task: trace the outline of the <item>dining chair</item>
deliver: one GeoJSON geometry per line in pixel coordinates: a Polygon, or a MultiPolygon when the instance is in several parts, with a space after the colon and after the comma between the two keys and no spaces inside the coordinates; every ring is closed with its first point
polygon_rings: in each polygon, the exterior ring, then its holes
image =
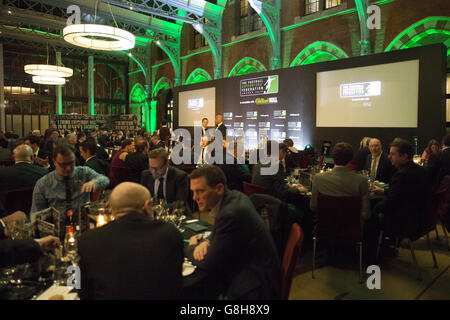
{"type": "Polygon", "coordinates": [[[302,247],[304,236],[303,230],[297,223],[293,223],[291,229],[287,243],[284,252],[282,262],[282,275],[281,296],[281,300],[288,300],[294,272],[298,257],[302,247]]]}
{"type": "Polygon", "coordinates": [[[252,195],[252,194],[259,193],[265,194],[266,193],[264,188],[258,185],[257,185],[243,181],[243,187],[244,195],[245,193],[248,197],[252,195]]]}
{"type": "MultiPolygon", "coordinates": [[[[436,227],[439,217],[440,212],[445,208],[447,208],[447,200],[450,189],[445,188],[441,188],[434,192],[430,197],[422,225],[423,227],[419,234],[418,240],[419,239],[424,236],[426,236],[427,244],[433,259],[434,264],[434,268],[438,268],[438,264],[435,255],[429,236],[430,232],[436,229],[436,227]]],[[[417,262],[415,254],[413,242],[410,238],[406,237],[404,241],[409,249],[410,249],[413,262],[417,270],[417,280],[421,281],[423,279],[422,274],[420,267],[417,262]]],[[[379,237],[377,252],[377,261],[379,254],[382,240],[385,232],[381,230],[379,237]]],[[[398,243],[398,237],[396,241],[398,243]]]]}
{"type": "Polygon", "coordinates": [[[32,200],[34,187],[27,187],[23,188],[13,189],[3,192],[2,197],[2,202],[4,206],[7,213],[9,214],[19,210],[25,212],[29,216],[32,204],[32,200]]]}
{"type": "Polygon", "coordinates": [[[325,195],[319,192],[317,199],[317,210],[316,208],[317,220],[316,229],[313,235],[313,249],[312,276],[314,280],[316,249],[317,241],[322,240],[331,243],[352,244],[357,243],[359,250],[359,282],[362,283],[362,252],[363,240],[361,222],[361,197],[340,197],[325,195]]]}

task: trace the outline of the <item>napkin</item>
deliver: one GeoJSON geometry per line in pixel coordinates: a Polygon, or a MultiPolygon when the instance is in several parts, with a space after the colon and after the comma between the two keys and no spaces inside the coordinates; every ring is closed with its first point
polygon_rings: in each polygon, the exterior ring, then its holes
{"type": "Polygon", "coordinates": [[[56,295],[60,295],[64,297],[64,300],[78,300],[78,296],[77,293],[68,293],[73,289],[72,287],[64,286],[51,286],[44,292],[38,297],[37,296],[36,300],[48,300],[52,297],[56,295]]]}

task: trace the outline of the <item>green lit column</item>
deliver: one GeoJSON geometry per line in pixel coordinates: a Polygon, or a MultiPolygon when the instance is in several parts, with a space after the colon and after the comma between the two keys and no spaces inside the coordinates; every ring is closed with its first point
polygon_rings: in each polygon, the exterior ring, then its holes
{"type": "MultiPolygon", "coordinates": [[[[59,84],[56,88],[55,92],[56,94],[56,113],[60,115],[62,114],[62,86],[60,85],[59,84]]],[[[59,52],[56,52],[56,57],[57,65],[60,66],[61,66],[61,52],[57,51],[59,52]]]]}
{"type": "Polygon", "coordinates": [[[369,30],[367,24],[368,15],[367,14],[367,9],[369,5],[369,0],[355,0],[355,4],[358,12],[358,16],[360,25],[361,39],[359,43],[361,47],[361,55],[365,55],[370,54],[370,45],[369,30]]]}
{"type": "Polygon", "coordinates": [[[146,97],[144,106],[142,107],[144,108],[143,117],[144,117],[143,122],[146,131],[150,130],[150,106],[152,86],[151,87],[152,82],[151,61],[151,44],[150,41],[147,45],[145,52],[144,64],[145,66],[144,72],[145,78],[145,97],[146,97]]]}
{"type": "Polygon", "coordinates": [[[94,56],[90,55],[88,58],[88,109],[90,113],[90,115],[94,115],[95,114],[94,103],[94,56]]]}
{"type": "Polygon", "coordinates": [[[0,43],[0,130],[6,130],[6,119],[5,110],[6,104],[5,106],[4,87],[4,75],[3,54],[3,45],[4,44],[0,43]]]}

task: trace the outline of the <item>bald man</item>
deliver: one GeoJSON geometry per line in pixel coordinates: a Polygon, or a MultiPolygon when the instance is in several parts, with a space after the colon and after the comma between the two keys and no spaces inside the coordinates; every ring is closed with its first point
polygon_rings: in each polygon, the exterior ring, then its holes
{"type": "Polygon", "coordinates": [[[47,169],[32,163],[32,159],[33,151],[30,146],[24,144],[20,144],[13,151],[15,162],[14,166],[4,167],[0,167],[0,193],[1,193],[7,190],[30,187],[34,187],[36,181],[48,173],[47,169]]]}
{"type": "Polygon", "coordinates": [[[131,182],[124,182],[114,187],[109,200],[111,210],[115,220],[99,228],[86,232],[80,237],[78,246],[79,250],[81,273],[81,287],[80,298],[90,300],[108,299],[119,300],[131,299],[164,300],[180,298],[182,286],[183,239],[181,233],[171,224],[161,221],[152,221],[151,198],[150,192],[144,186],[131,182]]]}
{"type": "Polygon", "coordinates": [[[372,138],[369,142],[369,149],[371,153],[367,156],[366,163],[366,170],[368,170],[372,181],[378,181],[388,183],[396,171],[396,169],[391,163],[389,159],[387,154],[383,152],[382,147],[381,141],[376,138],[372,138]]]}

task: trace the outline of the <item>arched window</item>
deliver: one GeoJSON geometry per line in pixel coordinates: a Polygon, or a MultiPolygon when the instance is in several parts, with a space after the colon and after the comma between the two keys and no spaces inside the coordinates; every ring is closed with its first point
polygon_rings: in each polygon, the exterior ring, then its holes
{"type": "Polygon", "coordinates": [[[348,56],[343,50],[336,46],[330,43],[318,41],[313,43],[309,45],[299,53],[293,61],[290,66],[295,66],[327,61],[335,60],[339,59],[348,58],[348,56]]]}
{"type": "Polygon", "coordinates": [[[206,81],[212,80],[212,79],[208,72],[200,68],[198,68],[191,72],[191,73],[188,77],[185,83],[186,84],[191,84],[206,81]]]}
{"type": "Polygon", "coordinates": [[[241,59],[233,68],[229,74],[229,77],[237,76],[247,74],[255,73],[265,71],[267,71],[266,67],[260,62],[258,60],[248,57],[244,57],[246,58],[241,59]]]}

